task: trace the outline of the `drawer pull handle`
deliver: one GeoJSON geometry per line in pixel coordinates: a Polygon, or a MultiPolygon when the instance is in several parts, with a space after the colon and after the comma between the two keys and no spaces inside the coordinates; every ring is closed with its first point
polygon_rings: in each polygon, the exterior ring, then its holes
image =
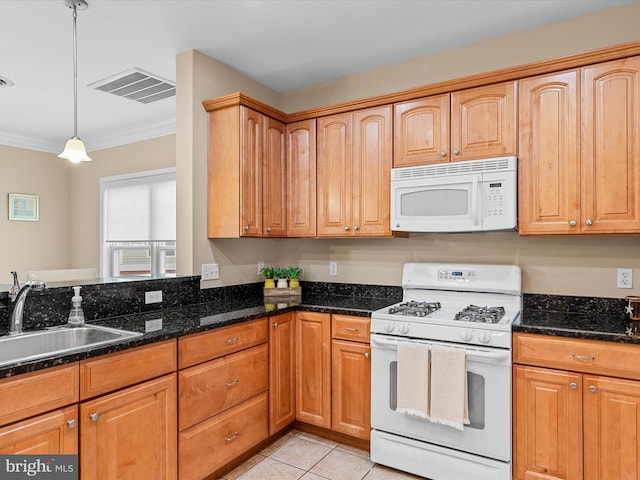
{"type": "Polygon", "coordinates": [[[354,327],[344,327],[345,330],[351,332],[358,332],[359,330],[358,328],[354,327]]]}
{"type": "Polygon", "coordinates": [[[577,360],[594,361],[595,359],[595,357],[593,356],[589,356],[572,354],[572,357],[577,360]]]}
{"type": "Polygon", "coordinates": [[[229,344],[238,342],[239,340],[239,338],[237,337],[233,337],[231,338],[225,339],[225,343],[229,344]]]}
{"type": "Polygon", "coordinates": [[[232,436],[228,437],[225,437],[225,441],[229,442],[234,440],[238,438],[239,434],[239,432],[233,432],[232,436]]]}
{"type": "Polygon", "coordinates": [[[238,384],[240,379],[236,378],[231,382],[223,384],[226,386],[224,387],[232,387],[238,384]]]}
{"type": "Polygon", "coordinates": [[[569,384],[571,385],[569,385],[572,390],[577,390],[578,386],[577,383],[573,382],[571,383],[569,384]]]}
{"type": "Polygon", "coordinates": [[[97,422],[100,416],[100,414],[98,413],[93,413],[89,415],[89,416],[92,422],[97,422]]]}
{"type": "Polygon", "coordinates": [[[75,428],[77,423],[75,419],[71,419],[67,421],[68,428],[72,429],[75,428]]]}
{"type": "Polygon", "coordinates": [[[593,393],[595,393],[597,391],[597,387],[592,385],[590,386],[589,387],[589,391],[593,393]]]}

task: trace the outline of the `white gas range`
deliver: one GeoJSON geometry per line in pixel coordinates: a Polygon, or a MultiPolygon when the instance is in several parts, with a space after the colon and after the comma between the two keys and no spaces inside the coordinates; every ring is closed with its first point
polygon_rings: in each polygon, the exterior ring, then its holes
{"type": "Polygon", "coordinates": [[[435,480],[506,480],[511,478],[511,326],[520,321],[521,303],[521,268],[513,265],[493,265],[410,263],[403,267],[403,301],[373,312],[371,319],[372,372],[372,414],[371,457],[373,461],[435,480]],[[414,343],[464,351],[466,358],[469,423],[459,430],[397,412],[398,348],[400,343],[414,343]]]}

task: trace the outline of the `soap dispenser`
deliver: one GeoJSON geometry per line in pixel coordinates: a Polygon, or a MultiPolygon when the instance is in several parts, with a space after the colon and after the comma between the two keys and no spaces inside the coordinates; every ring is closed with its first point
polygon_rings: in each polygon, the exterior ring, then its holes
{"type": "Polygon", "coordinates": [[[9,296],[12,301],[16,301],[15,300],[20,290],[20,285],[18,281],[17,273],[16,271],[12,271],[11,273],[13,278],[13,282],[12,285],[9,290],[9,296]]]}
{"type": "Polygon", "coordinates": [[[68,322],[68,326],[75,327],[84,326],[85,322],[85,318],[81,304],[82,302],[82,298],[80,295],[81,286],[73,286],[74,294],[72,298],[72,308],[69,315],[68,322]]]}

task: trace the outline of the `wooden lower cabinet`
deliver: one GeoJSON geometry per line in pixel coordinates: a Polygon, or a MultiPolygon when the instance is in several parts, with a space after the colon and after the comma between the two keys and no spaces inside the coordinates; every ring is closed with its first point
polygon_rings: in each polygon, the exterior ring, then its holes
{"type": "Polygon", "coordinates": [[[268,398],[265,392],[223,412],[222,413],[180,433],[178,438],[179,448],[179,479],[184,480],[201,480],[211,473],[233,460],[247,450],[268,437],[268,398]]]}
{"type": "Polygon", "coordinates": [[[295,421],[295,318],[293,312],[269,317],[269,434],[272,435],[295,421]]]}
{"type": "Polygon", "coordinates": [[[175,479],[177,474],[177,453],[176,449],[177,427],[177,399],[176,374],[172,373],[80,404],[80,427],[81,435],[80,458],[80,470],[82,480],[118,480],[129,479],[142,480],[175,479]]]}
{"type": "Polygon", "coordinates": [[[331,319],[329,314],[313,312],[297,311],[296,316],[295,332],[296,342],[296,381],[296,419],[303,422],[326,428],[331,428],[331,319]]]}
{"type": "Polygon", "coordinates": [[[513,478],[517,480],[627,480],[640,478],[640,365],[634,361],[640,353],[638,345],[547,337],[542,335],[514,334],[513,396],[514,460],[513,478]],[[626,379],[610,376],[623,373],[631,378],[626,379]],[[525,362],[534,365],[521,365],[525,362]]]}
{"type": "Polygon", "coordinates": [[[78,413],[77,405],[73,405],[18,422],[0,429],[0,454],[6,455],[11,454],[33,455],[62,454],[78,454],[78,429],[77,425],[78,413]]]}
{"type": "Polygon", "coordinates": [[[360,438],[370,439],[370,401],[371,391],[370,384],[371,371],[370,346],[366,344],[340,340],[332,340],[332,430],[360,438]]]}

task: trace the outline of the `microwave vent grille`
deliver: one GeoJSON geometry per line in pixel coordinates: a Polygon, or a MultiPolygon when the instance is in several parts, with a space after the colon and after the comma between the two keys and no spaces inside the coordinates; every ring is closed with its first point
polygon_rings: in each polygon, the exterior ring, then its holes
{"type": "Polygon", "coordinates": [[[392,169],[392,180],[403,180],[448,175],[455,175],[481,173],[509,170],[513,169],[511,162],[514,157],[504,157],[492,159],[445,163],[420,166],[396,168],[392,169]]]}

